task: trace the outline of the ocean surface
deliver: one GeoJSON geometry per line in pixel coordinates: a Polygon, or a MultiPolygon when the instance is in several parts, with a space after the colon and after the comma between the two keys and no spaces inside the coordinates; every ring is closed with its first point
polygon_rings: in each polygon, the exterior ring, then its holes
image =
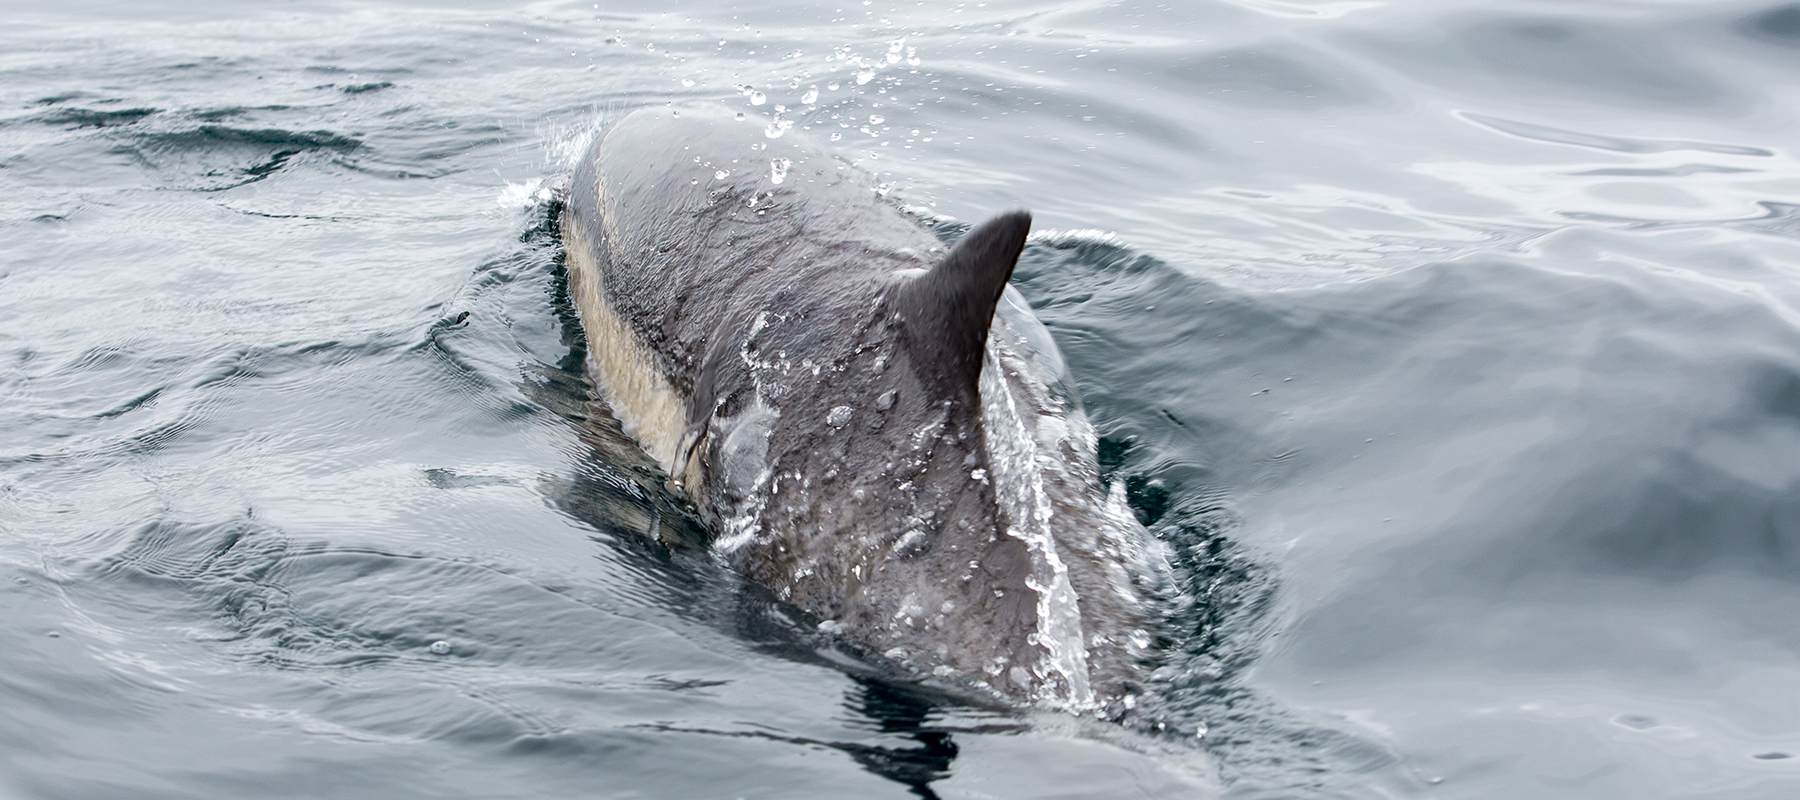
{"type": "Polygon", "coordinates": [[[1773,798],[1800,796],[1800,3],[1703,0],[1195,0],[1188,2],[447,2],[94,2],[0,4],[0,798],[1773,798]],[[700,548],[654,544],[650,532],[699,543],[707,536],[593,394],[557,260],[554,187],[595,132],[635,108],[712,98],[829,142],[947,232],[1015,206],[1034,211],[1037,231],[1014,281],[1059,342],[1100,435],[1102,466],[1169,553],[1173,587],[1152,635],[1167,653],[1149,700],[1121,722],[967,702],[844,649],[700,548]]]}

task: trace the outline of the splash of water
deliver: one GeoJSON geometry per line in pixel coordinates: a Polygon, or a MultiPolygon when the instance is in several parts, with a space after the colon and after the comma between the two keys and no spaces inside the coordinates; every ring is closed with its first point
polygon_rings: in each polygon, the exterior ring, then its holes
{"type": "Polygon", "coordinates": [[[1036,696],[1041,701],[1078,710],[1094,705],[1078,599],[1066,568],[1057,551],[1051,527],[1052,505],[1042,477],[1034,428],[1022,415],[1007,375],[1017,375],[1025,365],[1000,348],[995,337],[990,337],[980,379],[983,421],[996,498],[1008,515],[1008,535],[1023,541],[1032,557],[1032,573],[1026,584],[1038,594],[1036,643],[1046,654],[1033,669],[1041,684],[1036,696]]]}

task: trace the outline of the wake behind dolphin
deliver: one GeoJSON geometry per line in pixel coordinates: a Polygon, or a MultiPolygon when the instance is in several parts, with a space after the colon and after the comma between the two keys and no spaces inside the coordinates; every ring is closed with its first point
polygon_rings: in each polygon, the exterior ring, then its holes
{"type": "Polygon", "coordinates": [[[570,293],[589,339],[590,369],[621,423],[697,507],[731,566],[855,640],[924,672],[985,687],[1014,700],[1078,708],[1130,706],[1149,647],[1142,593],[1144,531],[1124,505],[1122,491],[1106,492],[1095,469],[1094,438],[1047,333],[1006,283],[1025,244],[1030,215],[1011,211],[975,227],[950,250],[861,171],[794,132],[770,139],[761,121],[710,105],[639,110],[612,126],[586,153],[572,176],[562,225],[570,293]]]}

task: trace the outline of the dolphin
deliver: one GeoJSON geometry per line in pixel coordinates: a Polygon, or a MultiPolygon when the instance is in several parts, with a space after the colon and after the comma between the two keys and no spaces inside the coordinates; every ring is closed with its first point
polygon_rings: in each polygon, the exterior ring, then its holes
{"type": "Polygon", "coordinates": [[[738,571],[849,639],[928,675],[984,688],[1010,701],[1085,710],[1131,706],[1150,653],[1144,585],[1146,534],[1124,503],[1122,486],[1103,487],[1094,458],[1094,437],[1048,333],[1007,282],[1026,243],[1031,217],[1007,211],[970,230],[949,249],[869,175],[806,137],[717,104],[643,108],[614,123],[587,150],[569,180],[561,224],[568,289],[588,340],[590,374],[625,431],[658,463],[713,533],[712,549],[738,571]]]}

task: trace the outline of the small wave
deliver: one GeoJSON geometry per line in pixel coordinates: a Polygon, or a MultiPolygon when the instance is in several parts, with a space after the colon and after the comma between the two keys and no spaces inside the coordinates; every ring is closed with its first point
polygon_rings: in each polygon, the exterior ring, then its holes
{"type": "Polygon", "coordinates": [[[1073,229],[1071,230],[1042,230],[1034,232],[1029,237],[1028,242],[1058,247],[1085,244],[1119,244],[1119,238],[1115,232],[1101,229],[1073,229]]]}
{"type": "Polygon", "coordinates": [[[177,176],[175,188],[208,192],[221,191],[265,180],[289,166],[297,158],[309,153],[322,153],[342,156],[363,147],[362,140],[325,130],[299,131],[276,128],[247,128],[218,125],[202,125],[194,128],[140,134],[114,148],[114,152],[131,155],[151,168],[177,176]]]}
{"type": "Polygon", "coordinates": [[[118,127],[135,123],[160,112],[160,109],[142,107],[120,109],[104,110],[81,108],[63,108],[37,118],[43,123],[53,125],[66,125],[74,129],[118,127]]]}
{"type": "Polygon", "coordinates": [[[294,107],[286,105],[268,105],[264,106],[230,106],[204,111],[190,112],[189,116],[193,119],[205,122],[216,122],[227,119],[244,116],[257,112],[286,111],[294,107]]]}
{"type": "Polygon", "coordinates": [[[1676,140],[1633,138],[1586,133],[1469,112],[1459,112],[1462,118],[1497,131],[1511,135],[1534,140],[1628,153],[1643,154],[1687,150],[1733,155],[1765,157],[1775,156],[1774,152],[1761,148],[1738,145],[1676,140]]]}
{"type": "Polygon", "coordinates": [[[216,125],[206,125],[187,130],[146,134],[139,138],[149,147],[158,150],[213,150],[222,145],[252,146],[265,148],[349,152],[363,146],[360,140],[323,130],[307,131],[293,131],[276,128],[240,128],[216,125]]]}

